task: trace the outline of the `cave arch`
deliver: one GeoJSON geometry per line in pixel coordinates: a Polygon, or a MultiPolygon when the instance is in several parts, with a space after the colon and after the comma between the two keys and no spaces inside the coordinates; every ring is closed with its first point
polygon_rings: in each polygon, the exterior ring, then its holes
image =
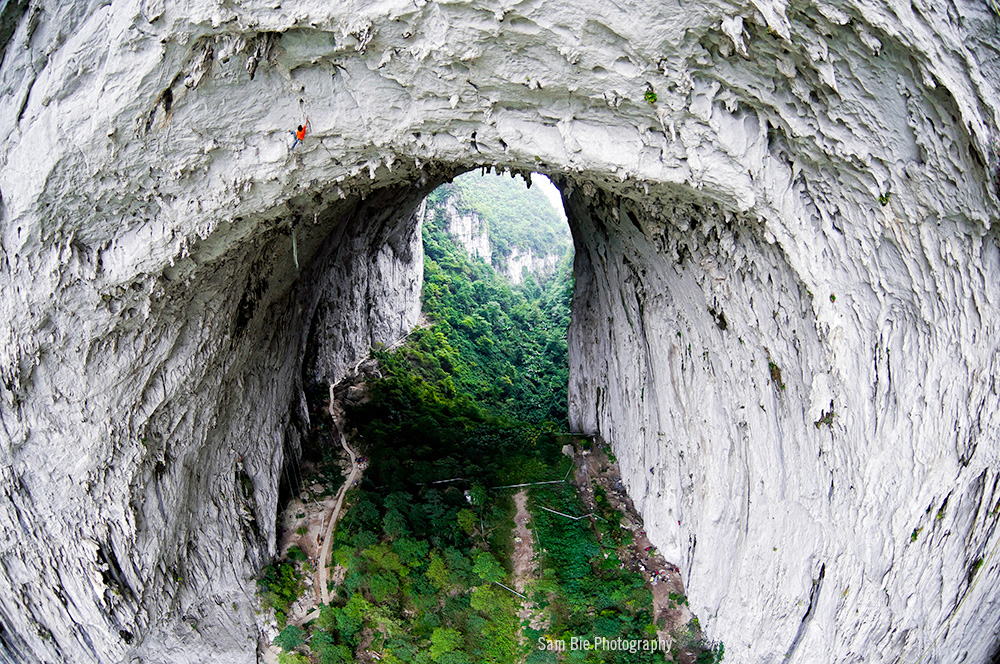
{"type": "Polygon", "coordinates": [[[348,305],[322,315],[345,337],[332,376],[374,338],[406,327],[388,292],[412,292],[405,270],[382,274],[414,253],[404,217],[435,183],[483,163],[548,173],[562,187],[578,251],[572,342],[572,421],[615,444],[632,494],[660,547],[685,564],[686,585],[709,634],[749,661],[770,661],[794,648],[800,661],[965,652],[985,658],[1000,615],[997,575],[971,572],[977,560],[996,561],[998,306],[988,286],[1000,281],[997,234],[997,111],[996,17],[985,3],[961,2],[962,22],[933,7],[919,17],[892,4],[834,7],[808,0],[736,10],[720,4],[618,3],[599,17],[581,3],[524,3],[500,12],[480,5],[390,2],[364,8],[182,7],[166,2],[91,7],[83,0],[22,17],[4,53],[0,134],[1,306],[8,324],[0,329],[0,542],[0,661],[195,661],[208,650],[218,662],[245,662],[256,645],[252,575],[273,548],[277,479],[301,409],[299,359],[324,292],[342,290],[348,305]],[[312,125],[303,145],[292,147],[288,131],[306,114],[312,125]]]}

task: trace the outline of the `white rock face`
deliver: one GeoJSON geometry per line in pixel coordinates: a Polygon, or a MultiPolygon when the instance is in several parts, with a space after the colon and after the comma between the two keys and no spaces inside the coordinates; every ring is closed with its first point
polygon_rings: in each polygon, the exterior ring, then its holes
{"type": "MultiPolygon", "coordinates": [[[[440,211],[444,218],[445,230],[465,251],[472,258],[481,258],[490,266],[496,268],[513,284],[521,284],[524,279],[524,269],[540,278],[553,273],[560,258],[554,254],[535,256],[531,248],[522,251],[519,247],[513,247],[509,255],[501,259],[501,265],[493,266],[492,251],[490,244],[488,223],[475,212],[459,209],[459,203],[456,196],[446,196],[440,211]]],[[[421,203],[417,215],[423,224],[427,222],[429,212],[425,202],[421,203]]]]}
{"type": "Polygon", "coordinates": [[[504,268],[504,273],[510,283],[519,284],[524,281],[524,271],[539,277],[543,277],[552,274],[558,264],[559,258],[556,254],[545,254],[541,256],[535,256],[531,248],[524,250],[514,247],[507,258],[504,268]]]}
{"type": "Polygon", "coordinates": [[[322,250],[311,262],[316,276],[311,287],[314,312],[307,318],[312,321],[305,360],[312,362],[311,376],[314,380],[337,383],[357,367],[358,363],[368,357],[372,348],[390,345],[414,327],[419,316],[423,271],[423,252],[419,211],[411,217],[398,218],[400,209],[412,208],[420,194],[404,191],[385,200],[380,196],[367,199],[365,213],[355,216],[355,221],[325,240],[322,250]]]}
{"type": "Polygon", "coordinates": [[[550,173],[564,189],[577,250],[570,399],[573,424],[611,440],[652,537],[686,574],[692,608],[733,662],[986,662],[995,650],[1000,622],[998,447],[998,319],[998,18],[987,2],[755,0],[751,3],[545,2],[533,4],[386,2],[217,3],[134,0],[111,4],[81,1],[34,5],[21,16],[0,65],[0,637],[0,662],[249,662],[257,646],[253,576],[273,550],[277,486],[304,423],[301,386],[313,367],[327,377],[342,375],[371,344],[390,339],[411,322],[420,279],[414,208],[424,193],[461,170],[487,164],[550,173]],[[290,131],[309,116],[307,140],[293,149],[290,131]]]}
{"type": "MultiPolygon", "coordinates": [[[[489,242],[489,234],[488,223],[475,212],[458,209],[458,202],[456,196],[449,196],[444,199],[444,205],[441,211],[445,219],[445,230],[466,252],[470,257],[483,259],[487,264],[492,266],[492,252],[489,242]]],[[[421,209],[426,216],[425,207],[421,209]]],[[[426,220],[425,216],[421,217],[426,220]]]]}

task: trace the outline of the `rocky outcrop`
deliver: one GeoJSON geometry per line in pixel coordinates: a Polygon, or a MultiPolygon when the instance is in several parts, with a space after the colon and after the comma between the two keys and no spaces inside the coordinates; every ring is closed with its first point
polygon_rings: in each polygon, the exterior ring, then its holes
{"type": "Polygon", "coordinates": [[[410,192],[381,193],[376,200],[367,200],[366,215],[355,215],[324,241],[323,255],[312,260],[312,303],[315,309],[308,318],[312,326],[305,358],[311,365],[308,375],[310,379],[335,384],[356,370],[358,364],[370,355],[371,349],[390,345],[415,327],[420,313],[420,296],[423,274],[423,251],[419,214],[399,216],[401,210],[412,209],[423,190],[410,192]]]}
{"type": "Polygon", "coordinates": [[[523,283],[525,271],[539,278],[547,276],[554,272],[559,260],[559,256],[552,254],[547,254],[540,256],[536,256],[531,248],[524,250],[514,247],[505,262],[503,271],[507,279],[513,284],[523,283]]]}
{"type": "MultiPolygon", "coordinates": [[[[445,230],[465,251],[472,258],[480,258],[492,267],[492,250],[489,240],[489,231],[487,222],[476,212],[459,208],[459,202],[456,196],[450,195],[444,198],[439,210],[445,222],[445,230]]],[[[422,203],[421,211],[423,215],[427,214],[426,205],[422,203]]]]}
{"type": "Polygon", "coordinates": [[[997,16],[989,3],[771,1],[614,4],[599,13],[579,2],[525,4],[463,3],[178,4],[161,0],[111,3],[11,4],[20,13],[0,73],[0,662],[247,662],[256,648],[253,575],[273,550],[278,487],[302,426],[301,385],[311,365],[328,378],[346,372],[369,345],[389,339],[410,322],[419,280],[412,209],[433,186],[473,166],[494,166],[551,173],[567,195],[577,254],[570,393],[572,423],[611,442],[652,539],[682,566],[693,610],[733,662],[986,661],[1000,625],[998,558],[998,280],[997,16]],[[309,116],[307,141],[293,147],[289,131],[309,116]]]}

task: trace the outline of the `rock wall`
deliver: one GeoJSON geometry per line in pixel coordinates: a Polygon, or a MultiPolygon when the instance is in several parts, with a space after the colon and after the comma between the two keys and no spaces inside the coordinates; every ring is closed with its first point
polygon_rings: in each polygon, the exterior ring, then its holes
{"type": "Polygon", "coordinates": [[[508,280],[513,284],[520,284],[524,279],[524,269],[539,278],[553,273],[560,258],[554,254],[547,254],[540,256],[535,256],[533,251],[529,248],[523,252],[515,246],[507,258],[503,271],[508,280]]]}
{"type": "Polygon", "coordinates": [[[274,515],[283,467],[298,449],[302,380],[310,368],[337,377],[368,347],[407,327],[419,285],[412,210],[423,194],[460,171],[487,165],[551,174],[567,195],[577,251],[570,400],[574,425],[611,440],[654,539],[686,572],[692,608],[732,662],[985,661],[995,647],[998,624],[997,354],[998,20],[989,3],[779,1],[614,4],[595,12],[587,3],[299,3],[49,2],[13,3],[1,22],[15,23],[0,66],[0,580],[0,662],[246,662],[257,647],[252,577],[274,549],[274,515]],[[290,131],[309,116],[307,140],[293,147],[290,131]]]}
{"type": "MultiPolygon", "coordinates": [[[[257,647],[254,575],[275,548],[275,517],[280,483],[288,481],[287,458],[299,454],[299,431],[307,428],[308,414],[302,394],[305,352],[311,325],[313,347],[340,353],[314,370],[335,381],[376,341],[388,341],[414,323],[423,268],[416,220],[387,205],[373,214],[371,205],[352,197],[304,220],[293,203],[274,218],[234,223],[262,226],[226,260],[213,259],[211,242],[200,246],[158,275],[104,295],[82,294],[81,282],[100,281],[100,260],[70,252],[62,273],[70,285],[53,289],[52,295],[67,306],[85,306],[97,337],[80,345],[75,319],[50,321],[42,334],[75,340],[69,349],[40,351],[36,366],[12,377],[24,396],[14,395],[15,418],[3,417],[17,461],[5,470],[7,507],[2,521],[9,535],[0,585],[7,661],[198,661],[207,647],[214,661],[244,662],[257,647]]],[[[419,193],[409,188],[373,200],[408,200],[411,210],[419,193]]]]}
{"type": "MultiPolygon", "coordinates": [[[[449,196],[444,199],[440,212],[444,218],[446,232],[463,248],[470,257],[482,258],[488,265],[497,268],[512,284],[520,284],[523,280],[523,269],[539,277],[553,273],[559,258],[552,253],[537,258],[530,248],[524,251],[516,247],[512,249],[510,255],[502,259],[501,265],[493,266],[492,249],[490,244],[488,224],[476,212],[460,210],[455,196],[449,196]]],[[[424,223],[427,219],[428,212],[426,202],[421,203],[417,215],[424,223]]]]}
{"type": "Polygon", "coordinates": [[[326,254],[314,266],[316,295],[313,299],[315,310],[309,318],[313,322],[305,359],[312,364],[308,379],[336,384],[369,356],[371,349],[392,344],[415,326],[420,313],[420,298],[423,276],[423,250],[420,212],[414,209],[425,190],[408,188],[380,193],[375,200],[368,199],[365,214],[354,214],[350,226],[325,241],[326,254]]]}
{"type": "Polygon", "coordinates": [[[856,249],[859,262],[886,260],[907,265],[886,283],[846,285],[840,272],[859,269],[845,260],[826,275],[798,273],[755,219],[727,212],[709,202],[678,198],[651,213],[639,202],[612,199],[601,202],[574,194],[569,211],[578,240],[577,283],[571,331],[571,422],[613,442],[628,490],[645,520],[646,529],[666,557],[681,565],[692,608],[711,639],[722,640],[735,661],[919,661],[949,661],[954,652],[985,663],[996,645],[998,598],[993,568],[1000,517],[996,438],[996,360],[991,351],[972,375],[957,348],[995,347],[976,321],[994,304],[983,294],[968,302],[931,297],[949,278],[931,266],[950,251],[962,251],[984,284],[1000,276],[997,233],[908,238],[922,253],[905,256],[902,241],[886,240],[874,256],[856,249]],[[916,303],[934,298],[931,309],[916,303]],[[974,412],[971,423],[958,413],[974,412]]]}
{"type": "Polygon", "coordinates": [[[448,196],[444,201],[443,213],[446,223],[446,232],[462,246],[468,255],[473,258],[478,257],[484,260],[487,264],[492,266],[492,251],[489,241],[488,225],[477,213],[469,211],[460,211],[457,206],[457,202],[455,196],[448,196]]]}

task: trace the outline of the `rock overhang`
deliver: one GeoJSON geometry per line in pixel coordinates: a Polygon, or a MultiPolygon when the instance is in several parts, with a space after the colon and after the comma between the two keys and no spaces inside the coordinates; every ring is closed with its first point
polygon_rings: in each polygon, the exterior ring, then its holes
{"type": "MultiPolygon", "coordinates": [[[[981,550],[980,512],[956,510],[970,523],[968,552],[940,539],[925,554],[892,552],[921,512],[898,494],[936,502],[953,492],[970,504],[994,501],[985,472],[997,455],[986,431],[996,400],[975,376],[991,372],[993,296],[974,287],[996,275],[996,70],[985,55],[995,44],[996,18],[985,3],[962,3],[961,11],[886,3],[835,8],[822,2],[757,3],[738,12],[728,5],[630,4],[594,10],[576,3],[488,6],[392,2],[366,6],[180,5],[154,1],[122,5],[67,3],[27,14],[8,45],[2,71],[3,306],[9,317],[2,362],[7,460],[7,514],[33,514],[23,545],[6,549],[5,624],[32,644],[18,648],[80,661],[137,647],[187,657],[184,617],[202,615],[203,643],[236,662],[252,646],[224,634],[253,621],[245,610],[231,617],[197,599],[209,591],[247,607],[248,575],[273,545],[273,533],[203,523],[250,509],[263,524],[273,510],[283,454],[294,453],[302,356],[320,301],[339,303],[325,318],[342,344],[327,371],[333,378],[373,341],[404,329],[419,289],[406,210],[435,184],[465,169],[487,166],[548,173],[564,189],[578,251],[574,332],[574,421],[617,445],[631,491],[663,548],[681,562],[710,634],[764,658],[772,654],[749,640],[756,620],[775,623],[781,652],[851,654],[858,639],[801,629],[793,607],[825,569],[824,594],[813,617],[909,654],[930,646],[934,630],[908,634],[907,574],[965,578],[965,558],[981,550]],[[770,596],[746,589],[749,578],[769,565],[765,535],[781,542],[781,583],[770,596]],[[124,563],[120,574],[137,597],[113,607],[98,552],[124,563]],[[865,515],[870,546],[822,531],[821,522],[844,528],[850,512],[865,515]],[[892,439],[912,437],[912,467],[859,444],[873,435],[892,451],[892,439]],[[933,369],[946,374],[969,369],[953,391],[917,375],[933,369]],[[707,542],[734,549],[725,567],[697,557],[707,542]],[[857,579],[886,575],[884,611],[857,579]],[[251,504],[232,481],[234,458],[255,485],[251,504]],[[186,608],[161,624],[153,617],[167,594],[186,608]],[[236,541],[233,565],[219,567],[213,541],[236,541]],[[923,367],[907,377],[890,359],[907,353],[923,367]],[[691,475],[647,478],[647,461],[691,475]],[[966,397],[980,406],[974,423],[954,414],[966,397]],[[781,367],[782,381],[751,378],[768,362],[781,367]],[[309,116],[307,141],[293,148],[290,130],[309,116]],[[888,505],[905,514],[886,529],[876,526],[888,505]],[[34,600],[15,589],[26,582],[42,588],[34,600]],[[856,625],[846,616],[852,608],[873,613],[856,625]],[[54,542],[84,540],[65,555],[54,542]]],[[[953,643],[984,651],[969,629],[953,643]]],[[[933,598],[920,598],[921,616],[939,610],[933,598]]],[[[965,619],[988,630],[989,618],[974,612],[965,619]]],[[[997,592],[980,588],[987,609],[997,592]]],[[[940,596],[964,588],[948,581],[940,596]]]]}

